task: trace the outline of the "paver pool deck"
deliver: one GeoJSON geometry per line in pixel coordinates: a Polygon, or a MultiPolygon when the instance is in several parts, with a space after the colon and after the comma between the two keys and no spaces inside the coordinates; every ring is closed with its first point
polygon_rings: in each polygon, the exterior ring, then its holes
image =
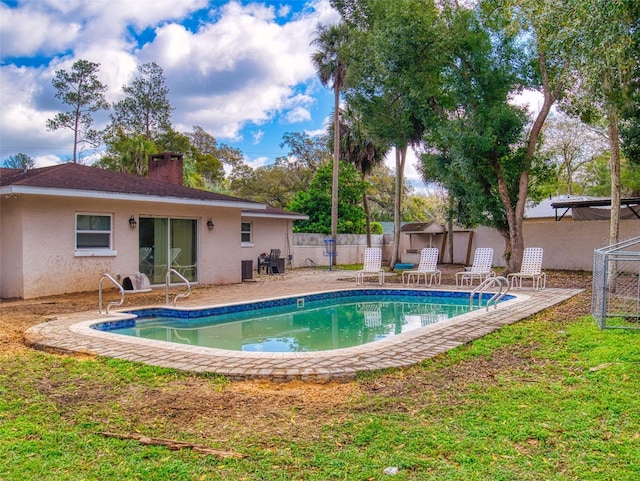
{"type": "MultiPolygon", "coordinates": [[[[89,325],[123,317],[120,309],[109,314],[99,314],[97,306],[95,311],[69,314],[31,328],[26,333],[26,340],[32,346],[56,351],[82,353],[115,358],[193,372],[222,374],[233,380],[264,378],[275,381],[304,380],[319,382],[352,380],[358,373],[388,368],[410,366],[483,336],[505,325],[514,323],[579,294],[584,289],[560,289],[548,288],[537,292],[529,289],[510,291],[519,298],[502,303],[497,309],[481,309],[438,323],[357,347],[316,352],[265,353],[222,350],[132,337],[92,329],[89,325]]],[[[203,307],[301,295],[334,290],[354,289],[353,274],[343,271],[304,270],[294,274],[262,276],[256,281],[233,285],[195,289],[190,297],[178,301],[178,308],[203,307]]],[[[387,283],[383,288],[402,289],[402,284],[387,283]]],[[[105,302],[120,298],[116,294],[104,295],[105,302]]],[[[438,290],[456,290],[454,286],[432,286],[438,290]]],[[[377,288],[377,283],[370,282],[363,286],[368,289],[377,288]]],[[[122,310],[127,308],[126,299],[122,310]]]]}

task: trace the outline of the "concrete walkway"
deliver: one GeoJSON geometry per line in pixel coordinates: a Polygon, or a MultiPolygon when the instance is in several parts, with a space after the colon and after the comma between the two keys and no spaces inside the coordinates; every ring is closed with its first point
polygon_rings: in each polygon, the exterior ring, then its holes
{"type": "MultiPolygon", "coordinates": [[[[233,380],[267,378],[275,381],[306,380],[319,382],[352,380],[357,373],[412,365],[483,336],[498,329],[504,325],[516,322],[577,295],[583,289],[548,289],[538,292],[524,290],[511,292],[519,297],[501,304],[498,309],[491,309],[488,313],[482,309],[445,321],[358,347],[319,352],[283,353],[267,353],[232,351],[186,345],[132,337],[95,330],[88,326],[97,322],[122,318],[122,313],[113,312],[109,315],[99,315],[97,311],[70,314],[53,321],[32,327],[26,333],[27,342],[36,347],[65,352],[74,352],[116,358],[193,372],[208,372],[222,374],[233,380]]],[[[263,276],[252,282],[235,285],[195,289],[191,296],[178,302],[180,308],[191,306],[201,307],[313,293],[330,290],[356,288],[352,274],[341,271],[304,270],[295,274],[263,276]]],[[[403,288],[399,283],[387,283],[386,288],[403,288]]],[[[368,289],[378,287],[376,282],[364,285],[368,289]]],[[[451,286],[437,286],[442,290],[456,290],[451,286]]]]}

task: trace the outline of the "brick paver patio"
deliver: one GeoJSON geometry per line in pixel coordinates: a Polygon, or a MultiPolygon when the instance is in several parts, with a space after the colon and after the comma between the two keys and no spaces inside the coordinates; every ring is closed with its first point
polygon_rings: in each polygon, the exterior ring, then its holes
{"type": "MultiPolygon", "coordinates": [[[[36,347],[66,352],[75,352],[122,359],[194,372],[211,372],[225,375],[234,380],[257,378],[266,378],[276,381],[286,381],[295,379],[315,381],[349,381],[359,372],[412,365],[483,336],[505,325],[516,322],[577,295],[582,289],[548,289],[536,292],[525,289],[511,292],[519,296],[519,300],[509,301],[488,312],[482,309],[445,321],[362,346],[323,352],[269,353],[231,351],[136,338],[92,329],[88,327],[95,322],[118,318],[119,312],[99,315],[98,310],[71,314],[31,328],[26,333],[27,342],[36,347]]],[[[303,270],[295,274],[262,276],[256,281],[233,285],[195,289],[191,297],[178,301],[178,307],[199,307],[266,299],[340,289],[352,289],[356,287],[345,271],[303,270]]],[[[401,284],[386,284],[387,288],[402,288],[401,284]]],[[[455,286],[439,286],[445,290],[455,290],[455,286]]],[[[365,288],[373,288],[378,284],[368,283],[365,288]]]]}

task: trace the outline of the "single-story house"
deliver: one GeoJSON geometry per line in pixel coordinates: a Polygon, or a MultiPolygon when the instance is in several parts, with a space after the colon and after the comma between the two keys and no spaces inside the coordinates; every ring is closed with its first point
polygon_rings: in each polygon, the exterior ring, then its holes
{"type": "Polygon", "coordinates": [[[101,276],[106,273],[119,280],[138,272],[146,273],[152,285],[164,285],[168,268],[173,268],[190,281],[205,284],[240,283],[247,274],[242,267],[254,267],[258,255],[279,248],[284,257],[290,251],[293,221],[307,216],[271,208],[263,204],[226,195],[186,187],[182,185],[183,158],[179,153],[164,153],[150,157],[148,178],[71,163],[23,171],[19,169],[0,169],[0,298],[28,298],[97,289],[101,276]]]}

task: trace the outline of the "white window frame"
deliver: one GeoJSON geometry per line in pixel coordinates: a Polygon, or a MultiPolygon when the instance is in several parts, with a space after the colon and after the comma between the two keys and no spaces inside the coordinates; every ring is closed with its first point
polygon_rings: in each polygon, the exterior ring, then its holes
{"type": "Polygon", "coordinates": [[[113,219],[114,215],[109,213],[87,212],[76,212],[74,220],[74,245],[75,249],[74,256],[79,257],[106,256],[114,256],[118,254],[113,248],[113,228],[114,224],[113,219]],[[78,220],[79,216],[84,216],[109,217],[109,230],[82,230],[78,229],[78,220]],[[108,246],[87,248],[78,247],[78,234],[82,233],[100,233],[108,235],[108,246]]]}
{"type": "Polygon", "coordinates": [[[241,246],[244,247],[252,247],[254,246],[253,241],[253,223],[251,222],[241,222],[241,246]],[[242,238],[245,234],[249,234],[249,241],[243,241],[242,238]],[[244,225],[249,225],[249,230],[247,231],[243,230],[244,225]]]}

